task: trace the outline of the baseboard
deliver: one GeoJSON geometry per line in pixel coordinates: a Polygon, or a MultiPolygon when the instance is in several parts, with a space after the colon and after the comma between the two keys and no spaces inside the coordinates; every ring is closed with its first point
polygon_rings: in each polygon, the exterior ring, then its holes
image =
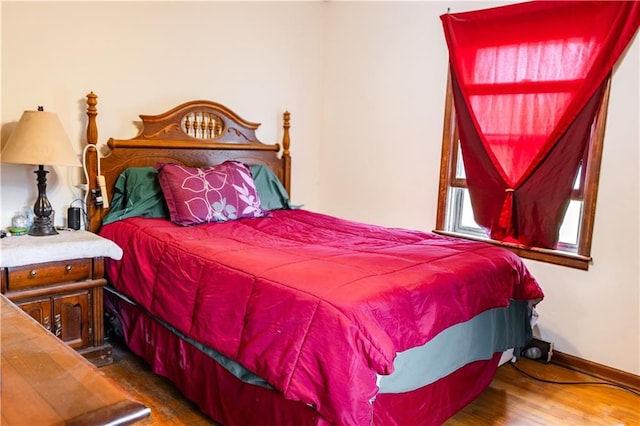
{"type": "Polygon", "coordinates": [[[625,386],[634,390],[640,392],[640,376],[590,361],[571,355],[554,350],[551,362],[558,365],[605,380],[606,381],[625,386]]]}

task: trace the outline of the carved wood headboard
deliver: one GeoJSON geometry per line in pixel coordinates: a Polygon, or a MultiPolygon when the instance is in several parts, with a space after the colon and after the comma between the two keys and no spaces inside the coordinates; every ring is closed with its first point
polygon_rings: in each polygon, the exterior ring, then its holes
{"type": "MultiPolygon", "coordinates": [[[[289,111],[283,114],[283,134],[282,147],[278,144],[266,144],[257,139],[255,132],[260,124],[247,121],[225,106],[215,102],[203,100],[187,102],[159,115],[140,115],[142,122],[142,128],[136,137],[126,140],[110,138],[107,142],[109,152],[98,160],[98,132],[96,120],[97,112],[97,96],[92,92],[87,95],[87,143],[97,148],[86,150],[86,162],[89,190],[97,188],[97,175],[104,176],[108,200],[111,199],[114,184],[122,171],[129,167],[154,166],[158,163],[169,162],[194,167],[200,167],[218,164],[231,159],[250,164],[262,164],[270,167],[290,195],[291,160],[290,156],[289,111]]],[[[90,196],[87,205],[87,229],[92,232],[97,232],[109,208],[97,207],[90,196]]]]}

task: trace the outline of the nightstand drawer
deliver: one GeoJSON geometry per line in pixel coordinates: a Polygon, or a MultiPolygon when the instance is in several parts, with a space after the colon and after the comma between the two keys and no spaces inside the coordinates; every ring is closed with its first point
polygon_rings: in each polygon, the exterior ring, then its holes
{"type": "Polygon", "coordinates": [[[85,259],[77,259],[8,268],[8,275],[7,290],[12,291],[39,286],[91,279],[92,261],[89,257],[85,259]]]}

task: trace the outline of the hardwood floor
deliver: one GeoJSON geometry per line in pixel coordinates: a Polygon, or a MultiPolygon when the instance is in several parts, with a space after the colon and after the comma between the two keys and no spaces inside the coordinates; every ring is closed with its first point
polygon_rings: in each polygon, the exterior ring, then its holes
{"type": "MultiPolygon", "coordinates": [[[[482,395],[460,412],[446,422],[446,426],[475,425],[515,425],[520,426],[537,425],[640,425],[640,396],[616,387],[589,384],[573,385],[563,385],[546,383],[529,378],[509,364],[501,366],[490,386],[482,395]]],[[[145,425],[218,425],[203,415],[195,405],[183,398],[178,390],[166,379],[152,373],[144,361],[132,354],[117,340],[111,340],[114,350],[114,364],[100,368],[135,397],[151,409],[151,417],[137,424],[145,425]]],[[[552,364],[547,365],[523,359],[515,365],[522,370],[545,380],[569,382],[595,382],[601,380],[552,364]]]]}
{"type": "MultiPolygon", "coordinates": [[[[555,384],[538,381],[524,375],[510,364],[506,364],[500,367],[496,376],[489,387],[477,399],[447,422],[446,426],[473,425],[628,425],[640,425],[640,396],[616,387],[590,384],[555,384]]],[[[521,370],[541,379],[559,382],[602,382],[602,380],[553,364],[543,364],[522,358],[514,365],[521,370]]]]}
{"type": "Polygon", "coordinates": [[[109,342],[113,347],[114,363],[107,366],[101,367],[100,371],[104,372],[138,400],[151,409],[151,416],[135,425],[189,425],[200,426],[217,424],[203,414],[197,406],[184,398],[178,389],[167,379],[153,373],[147,363],[141,358],[130,352],[121,340],[114,338],[109,338],[109,342]]]}

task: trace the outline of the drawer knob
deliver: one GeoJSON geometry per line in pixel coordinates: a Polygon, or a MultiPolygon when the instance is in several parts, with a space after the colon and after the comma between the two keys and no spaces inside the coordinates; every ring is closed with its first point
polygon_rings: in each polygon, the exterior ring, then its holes
{"type": "Polygon", "coordinates": [[[72,266],[73,265],[67,264],[65,268],[66,271],[68,272],[72,270],[72,266]]]}
{"type": "Polygon", "coordinates": [[[37,270],[33,269],[35,270],[31,270],[30,272],[30,276],[33,277],[37,275],[37,270]]]}

